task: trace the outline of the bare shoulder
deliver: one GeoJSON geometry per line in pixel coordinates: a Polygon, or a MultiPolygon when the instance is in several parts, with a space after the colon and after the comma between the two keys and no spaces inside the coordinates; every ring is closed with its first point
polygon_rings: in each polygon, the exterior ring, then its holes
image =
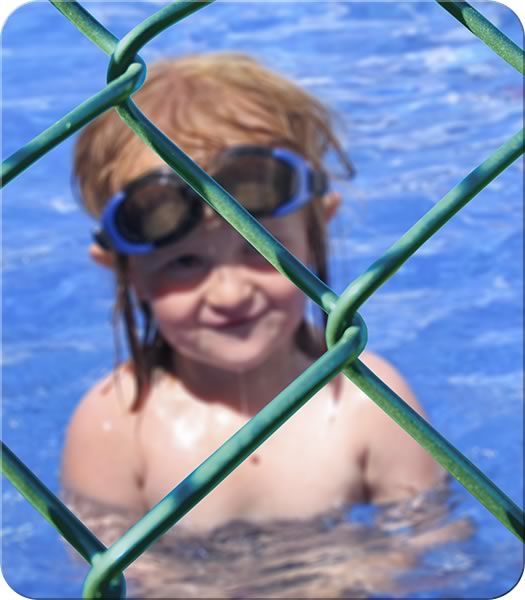
{"type": "Polygon", "coordinates": [[[65,445],[62,460],[62,482],[67,489],[109,504],[124,506],[135,506],[138,500],[139,464],[135,433],[138,416],[130,411],[135,391],[133,375],[129,368],[121,367],[94,385],[82,399],[73,414],[67,429],[65,445]]]}
{"type": "Polygon", "coordinates": [[[81,400],[76,409],[74,416],[79,415],[91,417],[104,416],[125,416],[131,414],[130,411],[134,397],[135,391],[135,386],[133,372],[127,365],[123,365],[113,371],[96,383],[85,395],[81,400]]]}
{"type": "MultiPolygon", "coordinates": [[[[418,400],[404,375],[388,360],[373,352],[363,352],[360,358],[364,365],[369,369],[411,407],[422,416],[426,418],[423,407],[418,400]]],[[[374,401],[368,401],[365,409],[378,417],[387,416],[384,412],[375,405],[374,401]]]]}
{"type": "MultiPolygon", "coordinates": [[[[371,500],[380,502],[401,499],[438,483],[443,477],[443,471],[426,451],[388,415],[359,389],[361,400],[355,413],[355,425],[351,428],[358,440],[364,460],[364,477],[371,500]]],[[[384,358],[374,353],[366,352],[361,355],[360,360],[379,378],[415,411],[427,421],[426,415],[420,403],[406,379],[394,365],[384,358]]]]}

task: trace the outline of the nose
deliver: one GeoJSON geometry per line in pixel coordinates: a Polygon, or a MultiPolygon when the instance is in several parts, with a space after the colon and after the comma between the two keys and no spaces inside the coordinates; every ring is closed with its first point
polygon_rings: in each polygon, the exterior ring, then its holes
{"type": "Polygon", "coordinates": [[[226,318],[232,318],[248,316],[252,304],[254,299],[254,291],[253,286],[244,272],[242,266],[233,264],[223,264],[215,269],[212,277],[208,285],[206,299],[209,306],[216,312],[221,314],[226,318]]]}

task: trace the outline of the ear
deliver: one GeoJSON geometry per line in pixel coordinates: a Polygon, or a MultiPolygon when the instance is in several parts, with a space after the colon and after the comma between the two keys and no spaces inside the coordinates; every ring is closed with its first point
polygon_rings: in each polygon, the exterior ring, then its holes
{"type": "Polygon", "coordinates": [[[113,269],[114,267],[114,257],[112,253],[104,249],[97,244],[91,244],[89,248],[89,254],[92,260],[97,263],[97,264],[106,268],[113,269]]]}
{"type": "Polygon", "coordinates": [[[323,212],[325,221],[327,223],[334,217],[341,203],[342,198],[340,192],[330,192],[324,195],[322,199],[323,212]]]}

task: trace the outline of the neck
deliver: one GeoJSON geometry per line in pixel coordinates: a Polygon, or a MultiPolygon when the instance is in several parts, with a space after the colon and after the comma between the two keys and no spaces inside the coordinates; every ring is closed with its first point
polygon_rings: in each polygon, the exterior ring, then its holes
{"type": "Polygon", "coordinates": [[[297,348],[292,339],[289,344],[284,344],[271,354],[266,361],[254,368],[240,372],[217,368],[180,355],[176,355],[174,372],[180,383],[189,393],[207,403],[217,403],[225,405],[238,412],[248,417],[253,416],[266,405],[310,365],[311,361],[297,348]]]}

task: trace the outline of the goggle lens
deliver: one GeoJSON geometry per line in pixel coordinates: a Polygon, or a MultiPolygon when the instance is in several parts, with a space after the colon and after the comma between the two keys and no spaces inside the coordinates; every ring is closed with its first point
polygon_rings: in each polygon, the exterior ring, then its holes
{"type": "Polygon", "coordinates": [[[295,195],[297,186],[294,170],[285,162],[271,157],[261,156],[237,156],[234,164],[222,165],[214,177],[220,185],[242,204],[245,208],[255,216],[269,216],[279,207],[288,201],[295,195]]]}
{"type": "Polygon", "coordinates": [[[127,193],[125,201],[120,205],[115,217],[117,226],[120,233],[131,242],[141,243],[145,242],[156,243],[160,242],[164,239],[172,236],[173,232],[180,230],[188,219],[188,200],[184,198],[184,189],[181,182],[178,186],[176,180],[170,176],[161,177],[160,179],[151,179],[127,193]]]}

